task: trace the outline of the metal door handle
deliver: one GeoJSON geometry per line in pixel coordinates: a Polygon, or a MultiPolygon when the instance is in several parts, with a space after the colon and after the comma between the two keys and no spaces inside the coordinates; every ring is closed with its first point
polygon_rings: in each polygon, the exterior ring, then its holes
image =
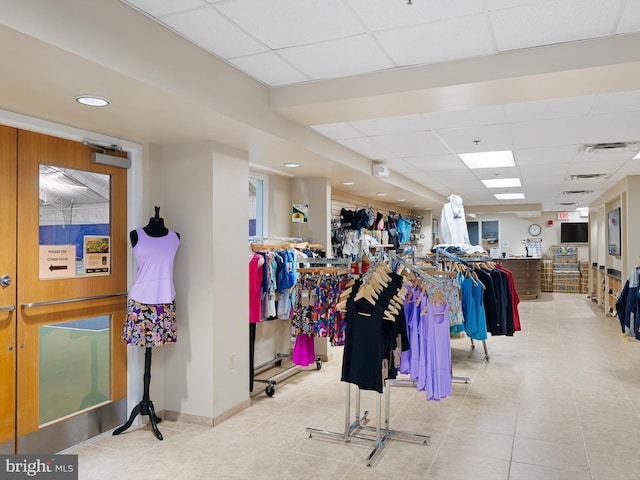
{"type": "Polygon", "coordinates": [[[58,300],[41,302],[29,303],[25,303],[21,305],[24,308],[29,308],[46,306],[62,304],[78,302],[86,301],[103,299],[115,297],[125,296],[129,293],[125,292],[120,293],[103,295],[98,296],[84,297],[72,299],[58,300]]]}
{"type": "Polygon", "coordinates": [[[12,280],[10,276],[5,274],[0,277],[0,286],[3,287],[8,287],[11,283],[12,280]]]}
{"type": "Polygon", "coordinates": [[[15,306],[14,305],[10,305],[8,306],[4,306],[0,307],[0,312],[6,312],[15,310],[15,306]]]}

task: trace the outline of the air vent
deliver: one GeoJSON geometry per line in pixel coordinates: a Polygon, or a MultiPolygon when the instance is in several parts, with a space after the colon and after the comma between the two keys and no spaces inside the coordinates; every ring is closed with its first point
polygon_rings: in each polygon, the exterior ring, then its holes
{"type": "Polygon", "coordinates": [[[567,180],[591,180],[600,179],[606,177],[606,174],[601,173],[598,173],[594,174],[580,174],[570,175],[567,180]]]}
{"type": "Polygon", "coordinates": [[[563,191],[559,192],[559,195],[586,195],[590,194],[594,192],[593,190],[566,190],[568,191],[563,191]]]}
{"type": "Polygon", "coordinates": [[[580,204],[573,202],[572,202],[558,202],[557,205],[564,206],[576,206],[580,204]]]}
{"type": "Polygon", "coordinates": [[[627,151],[634,152],[640,150],[640,141],[629,141],[627,142],[613,142],[590,144],[581,145],[578,149],[578,154],[584,154],[608,152],[623,152],[627,151]]]}

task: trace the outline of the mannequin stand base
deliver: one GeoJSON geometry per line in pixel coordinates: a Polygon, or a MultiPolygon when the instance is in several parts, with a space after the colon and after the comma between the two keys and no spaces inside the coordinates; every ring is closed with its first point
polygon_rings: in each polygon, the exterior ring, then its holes
{"type": "Polygon", "coordinates": [[[113,431],[113,435],[118,435],[128,429],[132,424],[137,415],[148,415],[153,432],[158,440],[163,440],[163,436],[156,425],[161,422],[161,418],[157,417],[152,402],[143,400],[137,405],[133,409],[126,423],[113,431]]]}

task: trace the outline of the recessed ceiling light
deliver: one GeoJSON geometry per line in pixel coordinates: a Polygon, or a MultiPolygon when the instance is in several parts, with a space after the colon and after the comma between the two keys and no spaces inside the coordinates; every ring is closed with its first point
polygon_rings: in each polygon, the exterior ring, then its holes
{"type": "Polygon", "coordinates": [[[355,184],[355,182],[342,182],[342,185],[349,186],[351,186],[355,184]]]}
{"type": "Polygon", "coordinates": [[[407,200],[403,199],[399,199],[396,201],[400,202],[404,202],[407,200]]]}
{"type": "Polygon", "coordinates": [[[418,208],[419,208],[422,206],[418,204],[414,204],[413,207],[418,208]]]}
{"type": "Polygon", "coordinates": [[[291,162],[285,162],[287,163],[283,163],[283,166],[287,168],[296,168],[300,167],[300,165],[299,163],[291,162]]]}
{"type": "Polygon", "coordinates": [[[376,195],[379,196],[385,196],[388,194],[384,192],[377,192],[376,195]]]}
{"type": "Polygon", "coordinates": [[[489,168],[512,167],[516,165],[513,156],[512,151],[508,150],[506,151],[497,151],[481,152],[460,154],[458,155],[461,159],[470,169],[489,168]]]}
{"type": "Polygon", "coordinates": [[[84,105],[96,107],[104,107],[110,105],[111,102],[107,99],[102,97],[91,95],[80,95],[75,97],[76,101],[84,105]]]}
{"type": "Polygon", "coordinates": [[[481,180],[484,185],[488,188],[500,188],[519,187],[521,186],[521,182],[519,178],[505,178],[501,179],[493,179],[481,180]]]}
{"type": "Polygon", "coordinates": [[[499,200],[509,200],[524,199],[525,195],[522,193],[505,193],[501,194],[494,194],[495,198],[499,200]]]}
{"type": "Polygon", "coordinates": [[[577,210],[575,211],[583,212],[587,212],[589,211],[589,207],[579,207],[575,209],[577,210]]]}
{"type": "Polygon", "coordinates": [[[633,158],[633,160],[639,160],[640,158],[640,153],[636,154],[633,158]]]}

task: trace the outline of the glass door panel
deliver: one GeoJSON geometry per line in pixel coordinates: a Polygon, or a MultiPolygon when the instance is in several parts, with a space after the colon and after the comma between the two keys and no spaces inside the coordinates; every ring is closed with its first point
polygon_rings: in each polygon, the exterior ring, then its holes
{"type": "Polygon", "coordinates": [[[17,268],[20,280],[18,287],[17,357],[17,449],[19,453],[52,453],[70,446],[58,443],[72,437],[78,442],[101,431],[76,432],[77,427],[70,428],[74,434],[64,429],[71,425],[92,423],[105,430],[122,422],[123,418],[108,410],[117,405],[126,417],[126,346],[119,336],[126,314],[127,239],[126,210],[126,169],[91,162],[92,148],[76,142],[20,130],[18,134],[18,220],[17,268]]]}

